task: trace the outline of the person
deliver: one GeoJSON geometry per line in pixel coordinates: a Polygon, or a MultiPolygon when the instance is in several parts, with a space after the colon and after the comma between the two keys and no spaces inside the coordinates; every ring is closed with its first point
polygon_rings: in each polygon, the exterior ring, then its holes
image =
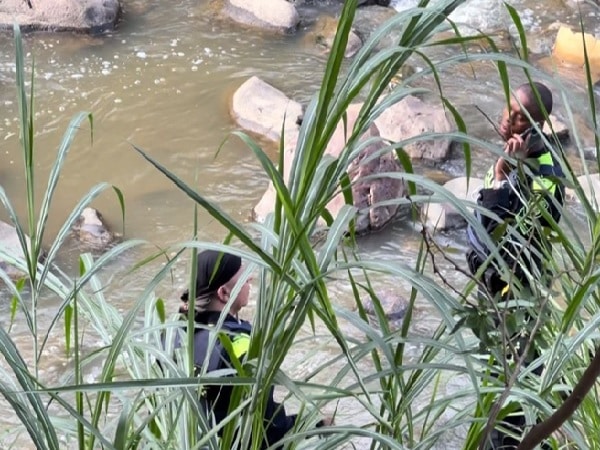
{"type": "MultiPolygon", "coordinates": [[[[499,263],[490,258],[491,251],[473,226],[467,226],[467,239],[469,246],[467,261],[469,270],[474,277],[480,273],[478,298],[483,303],[491,301],[502,302],[509,300],[515,290],[532,295],[538,286],[532,286],[531,279],[539,280],[542,286],[549,287],[552,279],[552,272],[546,261],[552,250],[547,234],[548,229],[560,221],[564,198],[563,173],[552,147],[554,140],[552,136],[540,134],[546,118],[552,112],[553,100],[551,91],[542,83],[533,82],[518,87],[502,115],[499,131],[505,141],[504,150],[505,154],[519,161],[515,167],[506,157],[500,157],[489,169],[484,179],[484,184],[478,196],[477,204],[498,216],[500,222],[477,210],[476,216],[488,236],[499,243],[499,255],[510,270],[510,274],[504,276],[499,263]]],[[[534,320],[527,311],[511,310],[511,319],[520,318],[522,323],[504,324],[517,350],[524,350],[523,329],[534,320]]],[[[492,449],[516,449],[519,441],[495,429],[492,438],[492,449]]],[[[519,407],[520,412],[506,419],[504,425],[518,434],[523,432],[526,421],[519,407]]],[[[489,330],[476,330],[484,346],[492,349],[494,344],[489,337],[489,330]]],[[[493,326],[498,327],[501,319],[497,314],[491,321],[493,326]]],[[[534,344],[531,354],[535,357],[540,354],[534,344]]],[[[528,364],[531,358],[526,354],[524,365],[528,364]]],[[[540,367],[534,373],[541,374],[540,367]]]]}
{"type": "MultiPolygon", "coordinates": [[[[197,255],[197,269],[195,286],[194,321],[201,326],[194,330],[194,362],[197,376],[204,371],[209,372],[232,367],[232,356],[242,361],[249,348],[252,327],[249,322],[238,318],[239,311],[247,305],[250,293],[250,279],[246,279],[233,298],[236,286],[243,274],[242,261],[240,257],[229,253],[206,250],[197,255]],[[231,347],[234,355],[230,355],[218,339],[209,353],[210,328],[216,326],[221,318],[222,314],[226,314],[222,323],[221,330],[227,333],[231,341],[231,347]],[[229,303],[229,312],[224,312],[229,303]]],[[[265,429],[262,448],[267,448],[279,442],[296,424],[297,415],[287,415],[283,404],[276,403],[273,397],[274,387],[271,385],[264,417],[265,429]]],[[[214,416],[215,422],[219,423],[227,417],[233,388],[229,386],[207,385],[204,394],[205,403],[214,416]]],[[[182,303],[178,312],[186,316],[189,314],[189,291],[185,290],[181,296],[182,303]]],[[[333,420],[325,416],[316,427],[332,425],[333,420]]]]}

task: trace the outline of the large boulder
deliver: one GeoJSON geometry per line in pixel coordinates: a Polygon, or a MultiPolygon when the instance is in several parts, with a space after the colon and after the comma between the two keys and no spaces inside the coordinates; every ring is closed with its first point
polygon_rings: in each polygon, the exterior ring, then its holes
{"type": "MultiPolygon", "coordinates": [[[[0,221],[0,247],[2,250],[13,258],[19,259],[23,259],[25,258],[22,246],[17,234],[15,227],[13,225],[0,221]]],[[[25,273],[13,265],[2,259],[0,254],[0,270],[4,271],[11,279],[16,279],[25,275],[25,273]]],[[[30,242],[29,237],[26,237],[26,245],[30,246],[30,242]]]]}
{"type": "Polygon", "coordinates": [[[583,67],[585,63],[586,54],[592,73],[600,73],[600,40],[591,34],[572,31],[568,26],[561,26],[557,33],[552,54],[555,60],[565,64],[571,64],[576,66],[583,67]]]}
{"type": "Polygon", "coordinates": [[[0,28],[12,28],[14,22],[18,23],[23,30],[78,31],[89,32],[98,32],[114,28],[120,13],[120,0],[1,0],[0,5],[0,28]]]}
{"type": "MultiPolygon", "coordinates": [[[[431,105],[413,96],[407,96],[386,110],[377,118],[375,122],[383,138],[393,142],[398,142],[427,133],[446,133],[454,131],[454,127],[447,118],[445,110],[440,106],[431,105]]],[[[444,161],[449,155],[452,143],[450,139],[434,138],[419,140],[404,146],[405,150],[411,158],[437,162],[444,161]]]]}
{"type": "MultiPolygon", "coordinates": [[[[428,229],[440,231],[457,228],[466,225],[466,220],[456,208],[450,202],[439,202],[435,203],[431,202],[423,206],[422,213],[425,225],[428,229]]],[[[471,177],[459,177],[446,182],[443,186],[447,191],[461,201],[465,201],[476,202],[478,192],[483,186],[483,180],[471,177]]]]}
{"type": "Polygon", "coordinates": [[[295,30],[299,24],[300,18],[295,6],[291,3],[285,0],[221,0],[221,14],[234,21],[250,27],[286,32],[290,32],[295,30]]]}
{"type": "MultiPolygon", "coordinates": [[[[352,191],[354,205],[360,210],[356,222],[356,233],[364,233],[381,229],[392,220],[398,209],[398,205],[380,205],[383,201],[395,199],[404,195],[404,184],[400,179],[385,177],[364,180],[364,177],[380,173],[401,172],[401,167],[391,152],[385,152],[376,157],[368,158],[377,153],[386,145],[382,140],[374,139],[372,143],[364,148],[350,165],[348,169],[348,174],[353,186],[352,191]]],[[[326,154],[336,158],[341,154],[347,144],[348,130],[352,130],[361,108],[361,104],[352,104],[347,111],[347,124],[345,129],[343,122],[339,123],[326,149],[326,154]]],[[[273,210],[276,193],[271,183],[254,210],[255,218],[260,222],[273,210]]],[[[296,147],[297,135],[291,135],[285,143],[284,164],[284,182],[288,181],[290,169],[296,147]]],[[[345,203],[344,195],[340,192],[328,203],[327,207],[331,215],[335,218],[345,203]]],[[[379,133],[376,126],[372,125],[362,137],[361,141],[379,137],[379,133]]]]}
{"type": "Polygon", "coordinates": [[[234,94],[232,98],[231,115],[238,125],[249,131],[263,136],[276,142],[280,139],[282,126],[285,118],[284,131],[286,135],[297,132],[299,119],[303,113],[302,105],[290,99],[282,92],[257,77],[253,76],[241,85],[234,94]]]}

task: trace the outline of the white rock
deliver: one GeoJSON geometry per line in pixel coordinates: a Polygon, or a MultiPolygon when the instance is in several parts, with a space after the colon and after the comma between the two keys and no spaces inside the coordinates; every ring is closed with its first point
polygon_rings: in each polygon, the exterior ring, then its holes
{"type": "MultiPolygon", "coordinates": [[[[429,229],[441,231],[449,229],[458,228],[466,224],[465,219],[455,207],[450,202],[443,202],[441,203],[429,203],[423,206],[422,214],[426,225],[429,229]]],[[[443,185],[444,188],[459,199],[465,201],[476,202],[478,192],[483,186],[483,180],[476,178],[459,177],[451,180],[443,185]]]]}

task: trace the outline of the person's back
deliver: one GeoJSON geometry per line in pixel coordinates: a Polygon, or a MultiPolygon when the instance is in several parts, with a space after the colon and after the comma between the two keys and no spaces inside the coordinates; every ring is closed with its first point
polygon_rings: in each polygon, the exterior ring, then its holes
{"type": "MultiPolygon", "coordinates": [[[[251,330],[251,323],[237,318],[238,311],[247,305],[249,296],[250,278],[240,286],[236,286],[242,275],[241,259],[235,255],[208,250],[198,254],[196,280],[196,298],[194,302],[194,361],[197,376],[224,369],[234,369],[232,357],[243,363],[249,349],[251,330]],[[232,354],[228,352],[217,334],[226,334],[230,342],[232,354]],[[229,304],[229,313],[224,311],[229,304]],[[234,292],[238,293],[233,297],[234,292]]],[[[270,385],[268,398],[264,413],[264,429],[262,448],[283,448],[275,445],[295,426],[297,415],[287,415],[283,405],[274,401],[274,387],[270,385]]],[[[206,386],[203,392],[203,402],[217,425],[226,419],[229,414],[234,389],[230,384],[206,386]]],[[[189,309],[189,295],[187,291],[180,297],[183,302],[180,312],[186,316],[191,313],[189,309]]],[[[334,422],[332,418],[323,418],[317,426],[330,425],[334,422]]]]}

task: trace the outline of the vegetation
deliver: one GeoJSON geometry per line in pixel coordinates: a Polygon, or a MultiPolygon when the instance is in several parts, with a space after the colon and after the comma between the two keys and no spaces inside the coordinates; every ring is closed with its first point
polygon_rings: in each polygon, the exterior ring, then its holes
{"type": "MultiPolygon", "coordinates": [[[[80,274],[74,282],[52,264],[71,226],[86,205],[110,186],[103,184],[93,187],[67,218],[42,263],[41,244],[54,193],[75,131],[83,120],[93,124],[92,115],[80,114],[73,119],[62,141],[41,203],[34,198],[35,165],[32,91],[27,99],[24,62],[19,29],[15,28],[18,94],[27,185],[27,216],[23,225],[2,189],[0,197],[17,229],[26,258],[15,258],[0,249],[0,257],[26,272],[26,281],[11,282],[1,270],[0,275],[12,294],[12,314],[21,311],[30,332],[34,359],[26,362],[7,328],[0,328],[0,348],[5,360],[1,367],[0,389],[36,448],[174,449],[225,448],[259,448],[267,385],[274,383],[288,390],[287,402],[297,406],[302,418],[285,442],[292,448],[431,448],[449,433],[464,437],[463,449],[480,449],[494,423],[514,409],[515,402],[523,404],[530,422],[548,417],[562,405],[573,406],[559,419],[566,419],[552,439],[555,447],[569,443],[576,448],[600,448],[598,398],[593,361],[600,315],[598,260],[600,249],[600,223],[562,149],[558,149],[570,185],[586,214],[584,227],[567,215],[554,229],[556,278],[552,290],[539,293],[548,317],[541,326],[527,330],[532,341],[539,333],[547,344],[541,356],[524,370],[518,359],[507,359],[504,352],[479,355],[478,341],[464,324],[480,315],[471,305],[475,283],[449,288],[431,264],[443,259],[463,268],[462,257],[443,253],[425,232],[420,253],[413,267],[357,256],[352,227],[358,211],[352,205],[346,168],[364,145],[359,138],[385,108],[408,95],[424,91],[411,86],[423,76],[439,80],[439,71],[448,65],[480,60],[494,60],[509,99],[508,65],[520,68],[534,78],[545,81],[563,98],[581,160],[584,150],[574,127],[572,108],[561,83],[528,64],[526,49],[515,57],[500,53],[470,54],[466,52],[435,63],[426,56],[433,46],[464,45],[471,39],[459,36],[441,40],[435,35],[449,26],[446,17],[461,1],[420,2],[420,6],[390,20],[372,36],[347,69],[342,71],[344,50],[356,7],[356,0],[346,1],[320,90],[305,112],[288,186],[277,166],[247,134],[235,133],[251,149],[278,191],[275,212],[264,225],[243,226],[139,148],[135,149],[229,231],[229,238],[222,245],[192,240],[179,244],[177,252],[136,297],[133,308],[121,315],[106,297],[98,273],[111,260],[142,242],[127,240],[96,259],[87,254],[80,257],[80,274]],[[176,352],[173,347],[181,324],[165,313],[164,302],[153,293],[177,261],[204,248],[227,249],[242,256],[258,274],[258,303],[248,359],[234,371],[194,375],[189,337],[176,352]],[[306,321],[335,341],[338,351],[301,380],[290,379],[280,368],[306,321]],[[397,277],[411,284],[412,293],[406,317],[399,331],[389,328],[371,281],[378,273],[397,277]],[[66,350],[72,355],[73,373],[63,386],[47,386],[37,366],[49,338],[63,324],[66,350]],[[197,401],[202,386],[211,382],[236,386],[230,417],[216,428],[197,401]],[[342,155],[335,161],[324,153],[337,124],[345,120],[345,111],[359,96],[365,102],[342,155]],[[410,334],[415,301],[431,303],[440,315],[440,326],[430,338],[410,334]],[[352,403],[364,410],[360,423],[340,423],[315,430],[320,411],[333,412],[352,403]],[[346,278],[354,290],[358,313],[349,311],[333,303],[327,283],[332,278],[346,278]],[[411,55],[422,58],[430,69],[409,76],[378,103],[391,80],[411,55]],[[62,300],[55,317],[46,329],[39,325],[40,300],[48,289],[62,300]],[[105,345],[88,354],[82,349],[82,325],[92,328],[105,345]],[[333,219],[324,206],[341,189],[349,204],[333,219]],[[367,320],[361,300],[367,292],[375,302],[378,326],[367,320]],[[375,45],[394,30],[401,33],[396,45],[376,54],[375,45]],[[99,360],[103,368],[97,382],[84,383],[83,372],[99,360]],[[310,239],[321,217],[327,222],[328,232],[324,241],[316,244],[310,239]],[[446,381],[456,376],[465,381],[462,388],[452,393],[444,388],[446,381]],[[566,395],[591,389],[579,405],[565,402],[566,395]],[[414,345],[423,351],[415,358],[407,355],[407,348],[414,345]],[[332,364],[339,370],[335,378],[323,376],[332,364]],[[532,370],[542,362],[546,369],[540,378],[532,370]],[[488,376],[502,366],[505,377],[488,376]],[[575,388],[586,371],[589,383],[575,388]]],[[[409,184],[409,194],[396,202],[416,209],[426,201],[448,201],[478,228],[465,203],[413,170],[403,147],[413,140],[432,138],[427,134],[404,142],[392,143],[385,151],[395,150],[406,171],[402,176],[409,184]]],[[[440,97],[460,128],[446,136],[462,143],[469,176],[471,172],[471,143],[499,156],[503,149],[469,136],[463,121],[438,84],[440,97]]],[[[517,12],[508,7],[521,36],[521,49],[528,48],[517,12]]],[[[593,124],[596,120],[591,77],[588,69],[588,91],[593,124]]],[[[597,163],[585,162],[586,173],[598,171],[597,163]]],[[[115,187],[117,198],[125,212],[123,197],[115,187]]],[[[535,444],[537,429],[527,438],[535,444]]]]}

